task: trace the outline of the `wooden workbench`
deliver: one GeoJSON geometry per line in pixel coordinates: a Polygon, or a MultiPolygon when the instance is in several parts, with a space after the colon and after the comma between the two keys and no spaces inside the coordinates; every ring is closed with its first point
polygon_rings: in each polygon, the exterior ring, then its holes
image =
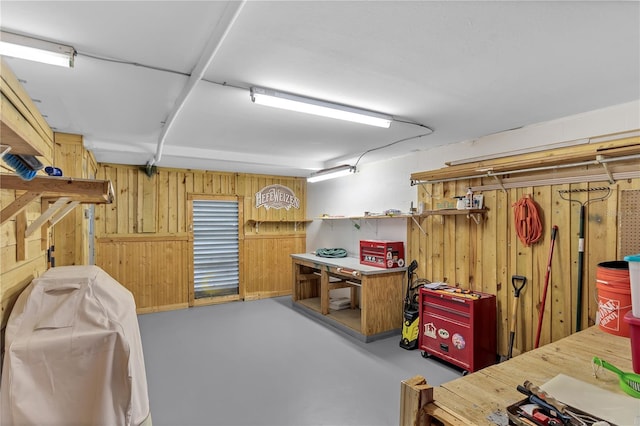
{"type": "Polygon", "coordinates": [[[293,307],[319,320],[327,323],[362,341],[367,342],[399,333],[402,327],[403,317],[404,280],[406,268],[397,268],[387,269],[360,264],[358,259],[350,257],[342,258],[325,258],[307,253],[291,255],[293,267],[292,276],[293,285],[292,292],[293,307]],[[330,289],[351,288],[351,309],[331,310],[329,301],[330,289]]]}
{"type": "Polygon", "coordinates": [[[427,404],[424,409],[427,415],[426,424],[435,419],[446,425],[495,425],[487,418],[499,411],[505,413],[508,406],[521,400],[525,397],[516,390],[517,385],[527,380],[539,385],[544,384],[559,374],[563,374],[613,392],[625,395],[620,389],[617,376],[604,370],[595,378],[593,373],[592,358],[597,356],[611,363],[624,371],[632,372],[631,349],[629,339],[608,334],[595,326],[574,334],[555,342],[525,353],[509,360],[433,388],[433,401],[427,404]]]}

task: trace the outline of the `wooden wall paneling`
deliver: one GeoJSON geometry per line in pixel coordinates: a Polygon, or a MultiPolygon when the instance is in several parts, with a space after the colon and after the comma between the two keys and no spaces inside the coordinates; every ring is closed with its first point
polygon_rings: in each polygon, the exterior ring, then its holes
{"type": "Polygon", "coordinates": [[[168,192],[168,208],[169,212],[168,217],[169,220],[168,225],[168,232],[173,233],[178,232],[179,211],[181,207],[178,191],[178,181],[180,178],[180,173],[178,172],[170,171],[169,174],[168,185],[169,183],[168,192]]]}
{"type": "MultiPolygon", "coordinates": [[[[253,258],[248,258],[244,255],[246,247],[246,238],[242,228],[246,218],[245,213],[245,200],[250,197],[237,196],[238,206],[238,220],[239,224],[238,231],[239,244],[238,248],[239,258],[239,297],[242,301],[245,299],[247,290],[246,289],[249,278],[249,273],[248,268],[253,266],[253,258]]],[[[228,182],[229,186],[228,190],[236,190],[235,181],[238,176],[234,176],[233,180],[228,182]]],[[[288,266],[283,269],[287,270],[288,266]]]]}
{"type": "MultiPolygon", "coordinates": [[[[455,283],[451,282],[448,272],[450,270],[446,251],[447,247],[446,243],[447,239],[446,227],[447,223],[455,221],[447,221],[448,218],[441,216],[437,217],[434,217],[434,227],[438,229],[434,234],[434,240],[438,247],[433,251],[438,253],[438,263],[439,273],[437,277],[438,281],[450,282],[453,286],[455,283]]],[[[447,184],[442,184],[442,198],[450,198],[451,192],[447,184]]],[[[456,259],[454,257],[450,259],[456,259]]]]}
{"type": "Polygon", "coordinates": [[[129,226],[128,221],[130,208],[129,189],[128,168],[117,168],[116,173],[117,188],[114,188],[118,195],[118,206],[116,210],[116,218],[117,222],[116,229],[116,234],[125,234],[129,233],[129,226]]]}
{"type": "MultiPolygon", "coordinates": [[[[430,230],[429,234],[430,238],[430,249],[432,261],[431,277],[430,280],[435,282],[438,281],[443,281],[444,275],[444,248],[443,244],[444,240],[444,218],[441,216],[430,216],[430,230]]],[[[445,197],[443,185],[436,185],[436,189],[432,195],[437,200],[445,197]]]]}
{"type": "MultiPolygon", "coordinates": [[[[496,275],[495,280],[497,312],[497,320],[498,354],[508,354],[508,340],[505,339],[509,332],[509,323],[508,308],[510,300],[509,295],[510,288],[509,267],[510,237],[512,233],[511,229],[507,226],[510,207],[508,193],[499,189],[496,193],[495,206],[485,216],[484,221],[488,226],[492,221],[496,223],[496,238],[495,242],[496,256],[496,275]]],[[[478,238],[483,238],[482,229],[479,233],[478,238]]],[[[484,276],[485,280],[491,278],[484,276]]]]}
{"type": "Polygon", "coordinates": [[[202,193],[204,192],[203,185],[203,180],[204,172],[193,171],[192,175],[193,179],[193,186],[191,190],[187,189],[188,192],[197,193],[202,193]]]}
{"type": "MultiPolygon", "coordinates": [[[[491,244],[491,251],[495,252],[495,246],[493,241],[486,242],[483,237],[487,224],[485,216],[481,216],[477,224],[473,218],[464,216],[456,216],[456,220],[463,226],[456,233],[461,235],[463,245],[461,246],[466,259],[468,259],[468,266],[462,268],[463,272],[463,286],[467,288],[483,291],[486,286],[490,284],[490,280],[485,279],[483,269],[491,265],[485,265],[485,261],[480,255],[480,251],[484,249],[483,244],[491,244]]],[[[466,182],[467,187],[472,186],[481,181],[473,179],[466,182]]],[[[466,195],[467,188],[461,188],[458,195],[466,195]]]]}
{"type": "Polygon", "coordinates": [[[129,207],[127,210],[127,216],[126,220],[127,226],[127,234],[134,234],[138,232],[137,213],[137,201],[138,195],[135,191],[138,186],[139,171],[130,167],[127,171],[127,189],[126,196],[129,207]]]}
{"type": "MultiPolygon", "coordinates": [[[[551,240],[552,224],[552,187],[534,187],[534,198],[538,207],[539,215],[542,225],[542,238],[534,245],[533,252],[534,256],[533,261],[533,267],[531,280],[532,308],[532,323],[531,334],[533,338],[531,348],[535,347],[535,336],[537,332],[538,322],[542,308],[542,295],[544,288],[551,240]]],[[[543,325],[540,340],[548,340],[550,333],[550,320],[551,303],[545,302],[543,318],[543,325]]],[[[547,289],[546,299],[549,299],[549,290],[547,289]]]]}
{"type": "MultiPolygon", "coordinates": [[[[444,218],[445,222],[445,226],[446,240],[445,245],[449,245],[448,256],[445,256],[445,264],[450,265],[451,269],[447,274],[452,285],[459,286],[463,288],[469,288],[469,253],[471,249],[471,224],[465,215],[460,216],[456,216],[444,218]],[[450,259],[454,260],[453,264],[450,259]]],[[[459,195],[465,195],[470,184],[468,180],[457,181],[454,192],[448,197],[459,195]]]]}
{"type": "MultiPolygon", "coordinates": [[[[526,332],[525,318],[526,314],[525,309],[527,304],[525,298],[531,293],[530,284],[531,276],[526,267],[526,260],[530,250],[524,247],[514,231],[511,238],[511,256],[510,271],[508,276],[509,298],[511,302],[509,304],[509,315],[510,321],[513,321],[513,311],[514,290],[512,284],[514,275],[526,276],[528,283],[521,292],[517,302],[516,321],[514,345],[514,354],[525,351],[524,344],[525,340],[522,335],[526,332]]],[[[517,202],[526,191],[526,189],[513,189],[509,190],[511,197],[511,207],[509,217],[510,219],[509,224],[510,228],[515,230],[515,222],[513,218],[513,204],[517,202]]],[[[510,322],[510,329],[512,325],[510,322]]]]}
{"type": "Polygon", "coordinates": [[[157,186],[158,178],[156,172],[151,176],[147,176],[145,172],[138,170],[138,176],[137,180],[138,184],[137,201],[137,231],[141,233],[153,233],[157,232],[157,200],[158,202],[157,193],[158,193],[157,186]]]}
{"type": "MultiPolygon", "coordinates": [[[[586,295],[587,318],[588,322],[583,322],[583,328],[595,324],[598,307],[597,300],[596,281],[597,265],[602,262],[616,260],[616,254],[615,233],[609,237],[613,237],[611,244],[607,244],[608,229],[616,229],[617,223],[614,215],[608,215],[609,205],[617,206],[617,193],[616,188],[612,188],[611,195],[604,201],[596,201],[607,193],[599,191],[588,193],[589,201],[586,207],[585,222],[585,245],[585,264],[586,268],[584,282],[584,291],[586,295]]],[[[589,184],[589,188],[608,187],[608,182],[595,182],[589,184]]]]}
{"type": "Polygon", "coordinates": [[[105,167],[105,179],[110,180],[112,183],[114,190],[115,198],[113,203],[104,206],[104,210],[105,214],[103,220],[105,221],[104,226],[104,234],[118,234],[118,211],[120,208],[121,197],[118,188],[117,169],[113,167],[105,167]]]}
{"type": "Polygon", "coordinates": [[[186,194],[187,194],[186,187],[186,175],[190,173],[179,170],[176,174],[176,231],[174,232],[182,233],[186,232],[186,194]]]}
{"type": "MultiPolygon", "coordinates": [[[[306,185],[305,179],[227,173],[166,169],[158,169],[158,173],[150,178],[138,168],[132,166],[102,165],[100,172],[118,183],[126,181],[127,191],[116,191],[116,204],[126,207],[124,212],[103,212],[98,224],[97,263],[126,281],[140,300],[139,308],[145,313],[177,306],[182,307],[189,305],[192,272],[192,238],[189,199],[196,196],[238,196],[242,226],[247,215],[245,209],[270,220],[303,220],[305,215],[304,209],[306,185]],[[301,200],[302,209],[254,209],[254,194],[266,184],[280,183],[293,189],[301,200]],[[163,246],[163,240],[184,239],[184,244],[179,250],[177,246],[163,246]],[[167,257],[182,258],[184,263],[180,269],[173,261],[167,261],[167,257]],[[165,285],[163,279],[172,279],[176,286],[165,285]],[[141,262],[143,266],[138,266],[138,275],[134,275],[135,262],[141,262]],[[140,238],[148,239],[147,246],[140,246],[140,238]],[[163,277],[153,278],[158,271],[163,271],[163,277]],[[118,249],[108,246],[117,242],[118,249]],[[128,260],[121,261],[120,256],[126,256],[128,260]],[[124,233],[122,226],[122,222],[127,224],[124,233]],[[126,196],[127,201],[120,200],[126,196]]],[[[290,267],[289,253],[306,251],[305,229],[303,225],[276,222],[260,228],[259,238],[271,239],[272,244],[259,253],[244,246],[244,231],[240,227],[240,298],[246,293],[254,298],[290,293],[289,273],[290,267]],[[282,256],[275,265],[270,261],[271,269],[262,279],[259,265],[263,265],[265,253],[282,256]],[[286,272],[286,290],[279,287],[282,283],[278,275],[283,267],[286,272]],[[256,290],[247,286],[257,284],[256,290]],[[256,258],[256,263],[247,253],[256,258]]]]}
{"type": "MultiPolygon", "coordinates": [[[[84,219],[84,207],[76,207],[50,230],[43,230],[43,249],[47,250],[47,243],[49,232],[52,236],[51,243],[55,248],[56,266],[73,265],[80,265],[88,263],[88,248],[84,234],[88,227],[84,219]]],[[[81,135],[61,133],[54,133],[54,165],[62,170],[64,176],[83,178],[87,177],[86,151],[83,146],[83,139],[81,135]]]]}
{"type": "Polygon", "coordinates": [[[546,304],[550,305],[550,316],[546,311],[544,321],[549,323],[550,336],[548,341],[546,335],[542,334],[540,340],[540,346],[567,336],[571,334],[573,321],[572,302],[573,289],[572,280],[572,260],[571,241],[574,237],[571,233],[571,218],[567,213],[570,209],[566,202],[560,196],[558,190],[569,190],[569,184],[552,186],[551,195],[552,210],[550,217],[551,226],[556,225],[558,228],[552,261],[550,279],[546,304]]]}
{"type": "MultiPolygon", "coordinates": [[[[425,218],[420,221],[420,223],[422,230],[418,229],[416,232],[419,240],[419,253],[416,257],[419,263],[419,277],[431,280],[432,275],[428,274],[433,271],[430,243],[431,239],[430,234],[432,230],[432,225],[431,218],[425,218]]],[[[430,184],[419,185],[420,191],[421,199],[425,204],[424,209],[427,210],[432,209],[433,193],[434,189],[434,185],[430,184]]]]}
{"type": "MultiPolygon", "coordinates": [[[[15,234],[23,236],[27,227],[27,218],[26,213],[24,210],[16,215],[15,220],[15,224],[16,230],[15,234]]],[[[24,238],[15,238],[16,246],[16,261],[20,262],[26,260],[26,242],[24,238]]]]}
{"type": "Polygon", "coordinates": [[[38,249],[40,254],[16,265],[10,269],[5,268],[3,263],[2,273],[0,277],[1,282],[0,289],[0,303],[1,307],[0,328],[4,329],[8,320],[11,311],[16,300],[22,291],[33,279],[38,277],[42,272],[46,270],[47,265],[46,256],[38,249]]]}
{"type": "Polygon", "coordinates": [[[188,306],[187,270],[188,266],[188,239],[186,235],[180,236],[152,237],[120,237],[112,238],[106,237],[98,239],[96,254],[96,262],[108,273],[133,293],[138,311],[144,313],[188,306]]]}
{"type": "Polygon", "coordinates": [[[157,218],[158,222],[157,233],[169,233],[169,196],[168,192],[169,182],[169,171],[159,170],[157,182],[158,204],[157,206],[158,210],[157,218]]]}

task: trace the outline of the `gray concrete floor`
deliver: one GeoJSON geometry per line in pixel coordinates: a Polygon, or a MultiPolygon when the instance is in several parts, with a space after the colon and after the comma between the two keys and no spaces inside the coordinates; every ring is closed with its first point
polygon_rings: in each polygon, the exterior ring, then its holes
{"type": "Polygon", "coordinates": [[[460,377],[460,371],[436,360],[422,358],[419,350],[407,351],[398,346],[400,336],[364,343],[292,309],[289,297],[198,307],[182,310],[141,315],[139,319],[145,359],[153,426],[240,425],[252,426],[359,425],[373,426],[397,425],[399,418],[400,381],[417,375],[423,375],[430,384],[436,385],[460,377]]]}

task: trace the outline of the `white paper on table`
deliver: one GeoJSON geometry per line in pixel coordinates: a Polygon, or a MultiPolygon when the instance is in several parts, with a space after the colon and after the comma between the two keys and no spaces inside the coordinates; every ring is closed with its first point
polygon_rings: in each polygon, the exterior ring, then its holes
{"type": "Polygon", "coordinates": [[[559,374],[541,386],[544,391],[558,400],[595,416],[622,426],[633,426],[640,425],[640,400],[623,393],[618,394],[563,374],[559,374]]]}

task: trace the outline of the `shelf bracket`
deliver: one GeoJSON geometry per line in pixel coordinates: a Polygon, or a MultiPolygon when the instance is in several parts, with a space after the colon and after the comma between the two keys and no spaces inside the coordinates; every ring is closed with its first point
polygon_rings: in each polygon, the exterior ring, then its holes
{"type": "Polygon", "coordinates": [[[422,188],[428,196],[430,198],[432,198],[432,194],[427,190],[425,184],[421,182],[419,183],[422,188]]]}
{"type": "Polygon", "coordinates": [[[411,216],[411,217],[413,221],[420,230],[421,231],[423,235],[427,235],[426,232],[421,226],[418,220],[416,220],[415,216],[411,216]]]}
{"type": "Polygon", "coordinates": [[[32,191],[28,191],[15,200],[0,212],[0,224],[4,223],[8,220],[12,218],[22,211],[32,201],[42,195],[42,192],[32,191]]]}
{"type": "Polygon", "coordinates": [[[469,218],[473,219],[476,224],[479,225],[480,221],[480,214],[469,213],[468,215],[467,213],[467,218],[469,218]]]}
{"type": "Polygon", "coordinates": [[[52,206],[51,206],[35,220],[28,226],[25,232],[25,238],[32,234],[35,230],[39,228],[51,217],[67,205],[68,200],[69,202],[69,197],[61,197],[55,201],[52,206]]]}
{"type": "Polygon", "coordinates": [[[51,220],[49,222],[49,226],[52,227],[53,226],[61,220],[78,205],[81,203],[78,201],[73,201],[69,203],[63,208],[63,209],[53,216],[51,220]]]}
{"type": "Polygon", "coordinates": [[[608,167],[608,163],[601,161],[605,159],[606,158],[602,155],[597,155],[596,158],[596,162],[601,165],[602,165],[609,179],[609,184],[613,185],[615,182],[612,173],[608,167]]]}
{"type": "Polygon", "coordinates": [[[360,223],[357,222],[356,219],[350,219],[354,227],[359,230],[361,229],[361,227],[360,223]]]}
{"type": "Polygon", "coordinates": [[[503,183],[502,178],[501,176],[489,173],[488,175],[493,177],[497,182],[500,187],[505,194],[507,193],[507,191],[503,183]]]}

